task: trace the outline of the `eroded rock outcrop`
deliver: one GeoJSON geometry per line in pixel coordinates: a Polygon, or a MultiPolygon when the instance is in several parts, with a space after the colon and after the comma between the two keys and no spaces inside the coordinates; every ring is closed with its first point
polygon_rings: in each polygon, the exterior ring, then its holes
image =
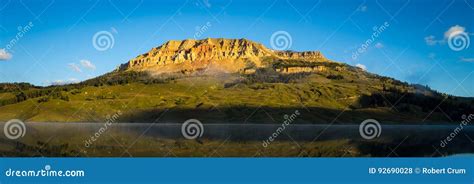
{"type": "Polygon", "coordinates": [[[312,62],[322,62],[326,60],[322,54],[318,51],[297,52],[291,51],[277,51],[266,48],[264,45],[245,39],[213,39],[209,38],[201,40],[184,40],[180,41],[174,40],[169,41],[158,47],[154,48],[150,51],[135,58],[120,66],[119,70],[153,71],[159,73],[185,71],[190,71],[202,68],[211,68],[227,72],[235,72],[242,71],[250,65],[254,67],[261,67],[264,58],[271,57],[281,59],[294,59],[312,62]]]}

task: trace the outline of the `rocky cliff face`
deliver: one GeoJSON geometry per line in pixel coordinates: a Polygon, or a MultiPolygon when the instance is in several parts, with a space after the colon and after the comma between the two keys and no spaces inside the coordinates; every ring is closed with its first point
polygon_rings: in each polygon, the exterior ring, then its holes
{"type": "Polygon", "coordinates": [[[212,68],[228,72],[234,72],[241,71],[250,65],[258,67],[262,66],[262,60],[266,57],[272,57],[282,59],[295,59],[313,62],[321,62],[326,60],[322,54],[318,51],[301,52],[285,51],[275,51],[267,48],[259,43],[244,39],[208,39],[199,40],[185,40],[179,41],[171,40],[160,46],[153,49],[147,53],[141,55],[120,66],[120,70],[127,70],[150,71],[161,73],[169,72],[190,71],[202,68],[212,68]]]}
{"type": "Polygon", "coordinates": [[[275,53],[279,58],[290,59],[298,59],[312,61],[319,61],[324,60],[324,56],[318,51],[309,51],[303,52],[285,51],[276,51],[275,53]]]}

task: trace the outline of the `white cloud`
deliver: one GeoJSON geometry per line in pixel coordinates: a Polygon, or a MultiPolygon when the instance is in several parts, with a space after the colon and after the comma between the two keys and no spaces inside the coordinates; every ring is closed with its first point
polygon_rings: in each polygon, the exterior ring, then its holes
{"type": "Polygon", "coordinates": [[[459,60],[466,62],[474,62],[474,58],[467,58],[461,57],[461,59],[459,60]]]}
{"type": "Polygon", "coordinates": [[[437,45],[435,44],[440,44],[444,42],[444,40],[436,40],[435,36],[431,35],[429,36],[428,36],[424,38],[427,45],[432,46],[437,45]]]}
{"type": "Polygon", "coordinates": [[[467,33],[465,27],[459,26],[460,25],[456,25],[451,27],[444,33],[444,39],[439,39],[438,41],[434,35],[432,35],[426,36],[424,39],[427,45],[432,46],[439,44],[444,44],[448,40],[450,36],[455,36],[459,34],[464,34],[469,35],[468,31],[467,33]]]}
{"type": "Polygon", "coordinates": [[[95,68],[97,67],[88,60],[80,60],[80,64],[83,65],[81,66],[87,69],[93,70],[97,69],[95,68]]]}
{"type": "Polygon", "coordinates": [[[464,30],[466,30],[465,27],[459,26],[460,25],[457,25],[450,27],[444,34],[445,39],[448,39],[450,37],[455,36],[459,34],[469,34],[464,30]]]}
{"type": "Polygon", "coordinates": [[[357,10],[357,11],[362,12],[368,11],[367,10],[367,6],[366,5],[362,5],[358,7],[357,10]]]}
{"type": "Polygon", "coordinates": [[[375,44],[375,47],[381,49],[379,48],[383,48],[385,46],[381,43],[379,42],[375,44]]]}
{"type": "Polygon", "coordinates": [[[11,59],[12,55],[9,53],[4,49],[0,49],[0,61],[3,60],[7,60],[11,59]]]}
{"type": "Polygon", "coordinates": [[[75,78],[71,78],[67,80],[58,80],[51,82],[51,85],[62,85],[71,84],[78,83],[79,81],[79,80],[75,78]]]}
{"type": "Polygon", "coordinates": [[[366,70],[367,70],[366,66],[362,64],[358,63],[360,64],[356,64],[356,68],[357,67],[365,71],[366,70]]]}
{"type": "Polygon", "coordinates": [[[82,73],[82,71],[79,67],[79,66],[74,63],[69,63],[68,65],[73,71],[77,72],[82,73]]]}

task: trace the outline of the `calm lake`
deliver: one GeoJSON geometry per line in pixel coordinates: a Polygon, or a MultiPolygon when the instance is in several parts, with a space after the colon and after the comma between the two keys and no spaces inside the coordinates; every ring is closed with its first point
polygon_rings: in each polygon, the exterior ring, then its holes
{"type": "MultiPolygon", "coordinates": [[[[80,156],[123,156],[122,151],[115,154],[107,155],[100,150],[121,149],[138,152],[139,156],[161,156],[159,150],[155,150],[152,146],[166,147],[172,149],[196,149],[200,151],[201,147],[215,147],[219,145],[227,150],[220,156],[246,156],[231,152],[236,145],[261,148],[264,141],[275,149],[285,151],[285,146],[293,145],[291,147],[317,144],[325,149],[329,149],[317,143],[329,143],[337,145],[330,149],[339,149],[339,147],[348,145],[356,148],[358,154],[370,156],[383,156],[389,154],[388,156],[444,156],[474,153],[474,126],[466,126],[461,128],[457,125],[382,125],[378,127],[372,127],[374,132],[361,132],[358,125],[339,125],[321,124],[315,125],[299,124],[284,126],[280,124],[205,124],[201,127],[197,126],[197,140],[187,140],[183,134],[183,124],[169,123],[120,123],[107,125],[103,123],[25,123],[24,136],[12,140],[5,136],[5,131],[0,142],[4,155],[11,156],[19,146],[28,151],[44,147],[54,148],[66,145],[67,149],[78,148],[72,151],[79,152],[93,148],[95,155],[76,155],[80,156]],[[338,145],[330,141],[342,141],[346,141],[338,145]],[[185,146],[179,145],[183,141],[185,146]],[[194,148],[194,143],[199,148],[194,148]]],[[[3,128],[6,123],[0,123],[3,128]]],[[[55,151],[46,150],[51,153],[55,151]]]]}

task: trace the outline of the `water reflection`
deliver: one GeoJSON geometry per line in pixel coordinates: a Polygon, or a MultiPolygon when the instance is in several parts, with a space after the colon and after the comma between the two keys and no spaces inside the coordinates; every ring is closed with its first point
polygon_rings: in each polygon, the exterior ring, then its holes
{"type": "Polygon", "coordinates": [[[466,127],[444,147],[440,147],[440,141],[446,138],[457,126],[449,125],[382,125],[380,137],[370,140],[366,140],[361,137],[358,125],[289,125],[282,131],[277,130],[281,125],[251,124],[204,124],[204,134],[197,140],[185,140],[182,134],[181,124],[163,123],[156,124],[138,123],[120,123],[107,126],[102,123],[27,123],[25,136],[13,141],[4,136],[1,140],[1,150],[4,156],[206,156],[218,149],[221,153],[212,156],[251,156],[250,152],[260,152],[270,154],[256,156],[301,156],[305,151],[304,156],[443,156],[466,153],[474,153],[474,127],[470,126],[466,127]],[[276,132],[280,132],[268,148],[262,146],[262,142],[276,132]],[[134,153],[129,155],[125,152],[134,153]],[[27,152],[37,152],[32,154],[27,152]],[[45,154],[37,154],[41,152],[45,154]]]}

